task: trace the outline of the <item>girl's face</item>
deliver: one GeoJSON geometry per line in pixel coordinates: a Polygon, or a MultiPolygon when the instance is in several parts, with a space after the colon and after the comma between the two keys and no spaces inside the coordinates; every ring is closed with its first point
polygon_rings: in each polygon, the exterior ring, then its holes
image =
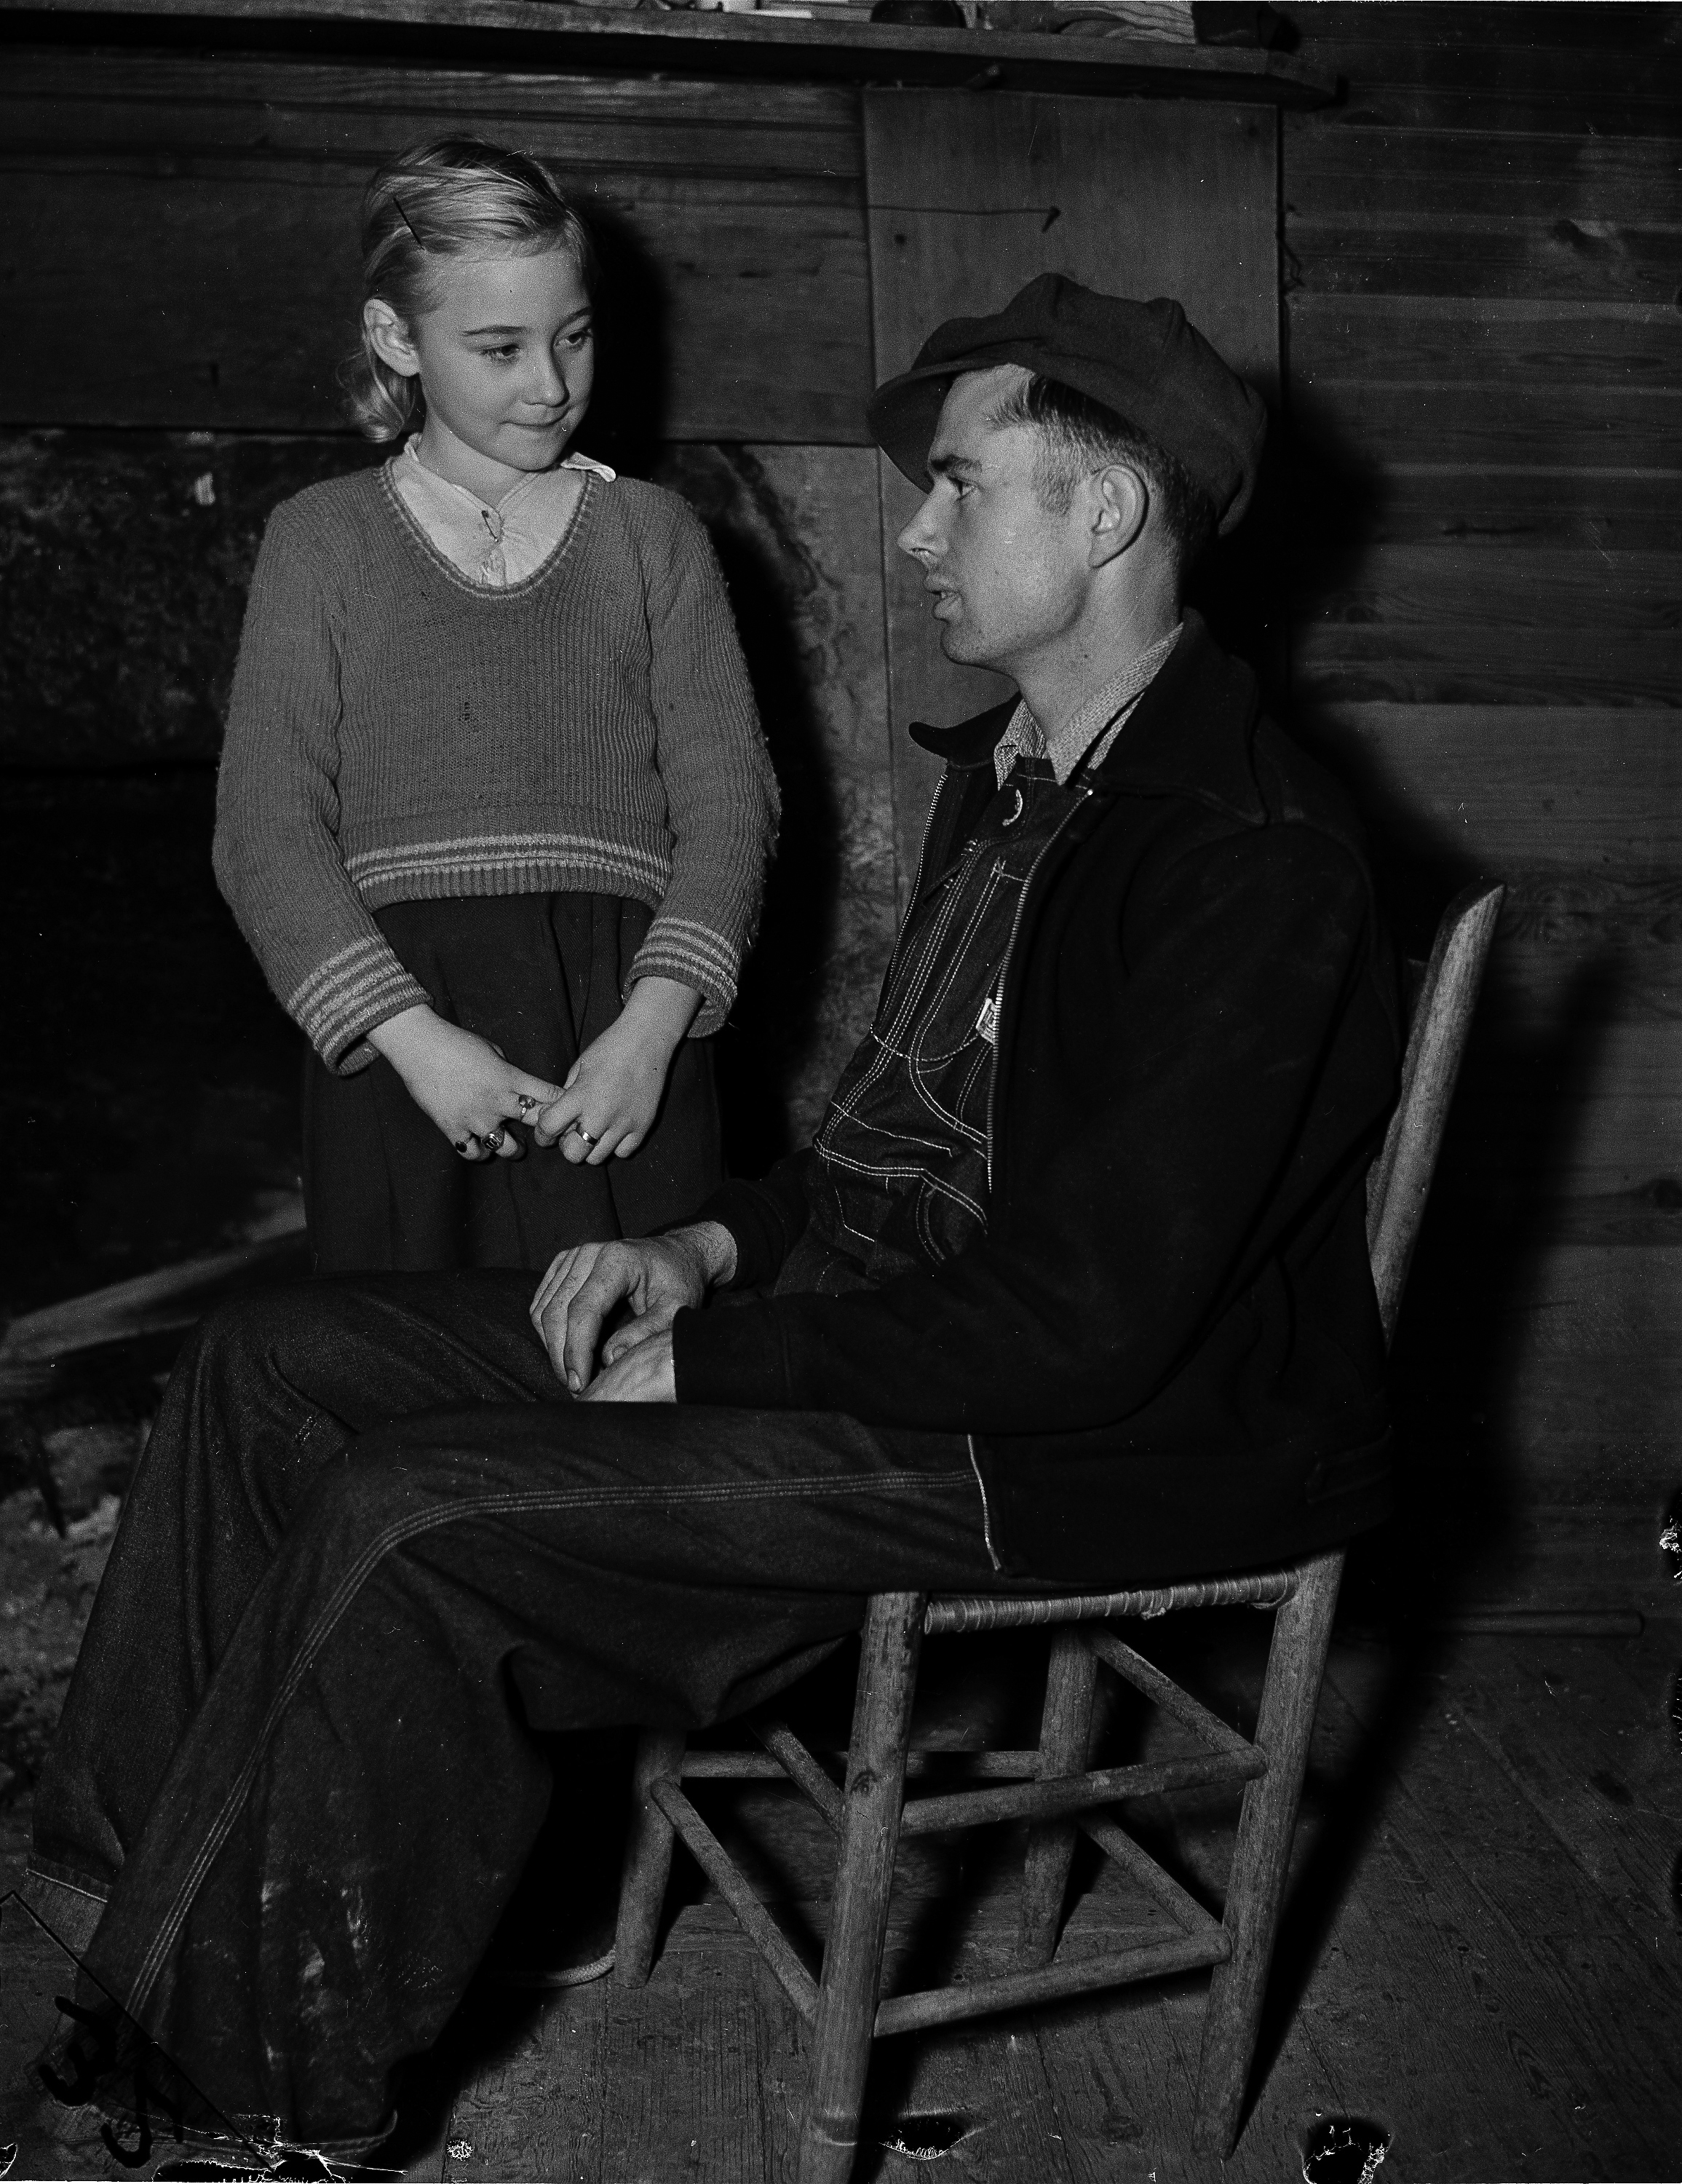
{"type": "Polygon", "coordinates": [[[494,502],[525,475],[552,467],[582,423],[590,399],[594,362],[593,308],[571,253],[558,248],[534,255],[465,256],[448,265],[436,304],[406,325],[380,299],[370,300],[364,312],[377,349],[396,370],[421,379],[427,408],[420,453],[430,468],[494,502]]]}

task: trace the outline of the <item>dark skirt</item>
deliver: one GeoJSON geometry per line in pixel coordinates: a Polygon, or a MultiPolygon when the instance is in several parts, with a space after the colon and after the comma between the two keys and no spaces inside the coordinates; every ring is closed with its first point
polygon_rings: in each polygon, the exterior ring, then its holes
{"type": "MultiPolygon", "coordinates": [[[[335,1075],[312,1052],[305,1061],[303,1185],[313,1264],[317,1273],[496,1268],[543,1271],[559,1251],[580,1242],[643,1234],[691,1212],[722,1178],[721,1138],[710,1042],[685,1039],[674,1059],[655,1124],[636,1154],[590,1167],[528,1143],[523,1159],[470,1162],[457,1156],[382,1057],[350,1078],[335,1075]]],[[[623,978],[652,922],[645,905],[609,895],[559,893],[395,903],[375,912],[382,931],[441,1015],[493,1042],[518,1067],[560,1085],[579,1054],[619,1015],[623,978]]]]}

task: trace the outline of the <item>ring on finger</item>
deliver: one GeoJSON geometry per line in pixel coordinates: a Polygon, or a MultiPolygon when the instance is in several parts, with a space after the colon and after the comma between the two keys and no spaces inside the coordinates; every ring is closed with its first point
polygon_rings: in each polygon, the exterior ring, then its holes
{"type": "Polygon", "coordinates": [[[593,1148],[599,1141],[597,1137],[589,1133],[578,1120],[575,1119],[569,1126],[569,1134],[576,1134],[585,1144],[588,1148],[593,1148]]]}
{"type": "Polygon", "coordinates": [[[493,1153],[499,1150],[504,1140],[504,1132],[498,1127],[482,1135],[480,1141],[486,1150],[493,1153]]]}
{"type": "Polygon", "coordinates": [[[515,1095],[522,1120],[526,1118],[541,1104],[532,1095],[521,1094],[515,1095]]]}
{"type": "Polygon", "coordinates": [[[474,1157],[470,1149],[475,1139],[475,1134],[470,1133],[464,1139],[454,1141],[454,1149],[463,1157],[471,1158],[474,1157]]]}

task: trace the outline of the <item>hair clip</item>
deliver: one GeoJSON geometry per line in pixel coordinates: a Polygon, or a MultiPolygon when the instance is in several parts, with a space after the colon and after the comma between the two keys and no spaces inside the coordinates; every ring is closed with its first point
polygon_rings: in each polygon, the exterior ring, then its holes
{"type": "Polygon", "coordinates": [[[424,250],[426,247],[415,230],[400,199],[393,190],[392,199],[417,247],[424,250]]]}

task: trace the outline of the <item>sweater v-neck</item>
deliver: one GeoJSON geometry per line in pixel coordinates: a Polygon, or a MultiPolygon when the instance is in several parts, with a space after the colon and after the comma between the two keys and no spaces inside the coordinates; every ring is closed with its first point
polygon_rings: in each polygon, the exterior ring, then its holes
{"type": "Polygon", "coordinates": [[[495,603],[522,600],[554,576],[568,555],[590,510],[594,506],[601,481],[590,471],[582,472],[583,490],[565,529],[543,561],[526,577],[510,585],[480,585],[468,577],[436,546],[393,486],[387,465],[382,465],[377,474],[382,498],[407,540],[430,569],[454,589],[476,600],[495,603]]]}

